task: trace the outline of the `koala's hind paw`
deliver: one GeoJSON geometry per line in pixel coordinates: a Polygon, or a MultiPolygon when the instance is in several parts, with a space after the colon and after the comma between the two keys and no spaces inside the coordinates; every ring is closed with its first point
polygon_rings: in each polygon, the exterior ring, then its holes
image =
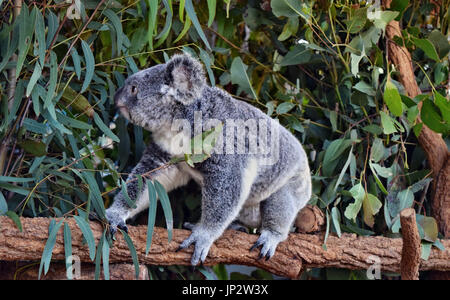
{"type": "Polygon", "coordinates": [[[211,246],[213,242],[209,237],[210,235],[202,230],[197,228],[194,228],[191,234],[187,239],[182,242],[177,250],[178,251],[186,248],[193,244],[194,244],[194,251],[192,255],[191,261],[191,265],[196,266],[199,262],[203,263],[207,256],[211,246]]]}
{"type": "Polygon", "coordinates": [[[259,247],[262,246],[258,259],[265,257],[266,260],[270,259],[273,256],[278,245],[281,240],[281,235],[268,230],[263,230],[260,236],[256,242],[250,249],[249,251],[253,251],[254,249],[259,247]]]}

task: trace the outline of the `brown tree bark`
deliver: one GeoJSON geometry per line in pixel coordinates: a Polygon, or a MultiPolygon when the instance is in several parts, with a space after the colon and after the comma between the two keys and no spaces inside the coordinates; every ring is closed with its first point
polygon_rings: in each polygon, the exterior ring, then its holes
{"type": "MultiPolygon", "coordinates": [[[[259,236],[231,230],[229,230],[213,244],[204,265],[227,264],[237,264],[255,266],[284,277],[297,278],[304,268],[321,267],[329,267],[366,270],[373,265],[373,257],[379,258],[381,271],[400,272],[400,265],[402,246],[402,239],[381,237],[359,237],[354,234],[343,234],[341,238],[330,236],[326,242],[327,250],[323,248],[323,234],[318,235],[300,234],[293,233],[289,235],[288,239],[279,245],[275,255],[268,261],[257,259],[259,254],[257,251],[250,252],[249,250],[259,236]]],[[[0,217],[0,260],[7,261],[39,261],[48,237],[49,218],[21,218],[23,229],[20,233],[13,221],[6,217],[0,217]]],[[[151,248],[149,254],[145,256],[146,240],[146,226],[129,226],[129,234],[135,246],[140,263],[148,265],[189,265],[192,252],[192,247],[183,251],[175,252],[181,242],[190,235],[188,230],[174,229],[172,242],[168,243],[167,230],[160,228],[155,228],[151,248]]],[[[450,271],[450,240],[442,240],[445,251],[433,248],[428,260],[420,262],[420,270],[431,270],[450,271]]],[[[70,218],[66,220],[70,227],[72,235],[72,245],[73,255],[77,255],[82,262],[90,262],[88,247],[82,243],[82,234],[74,220],[70,218]]],[[[129,249],[122,236],[118,234],[110,252],[110,263],[132,262],[129,249]]],[[[61,261],[65,259],[64,255],[63,234],[61,229],[57,236],[52,259],[61,261]]],[[[103,230],[100,224],[91,222],[91,227],[97,242],[102,234],[103,230]]]]}
{"type": "MultiPolygon", "coordinates": [[[[432,203],[433,214],[438,222],[440,230],[446,238],[450,238],[450,190],[449,186],[450,172],[450,154],[446,144],[441,135],[433,131],[424,124],[418,139],[420,144],[424,150],[434,178],[433,187],[434,193],[432,203]]],[[[411,97],[415,97],[421,93],[415,78],[410,52],[405,47],[397,45],[393,40],[395,36],[402,37],[400,25],[398,21],[393,20],[386,25],[387,48],[389,58],[394,64],[399,73],[399,80],[405,88],[407,94],[411,97]]],[[[384,0],[383,3],[386,8],[390,8],[391,0],[384,0]]],[[[419,103],[419,110],[421,107],[421,103],[419,103]]],[[[421,121],[419,115],[419,123],[421,121]]]]}
{"type": "Polygon", "coordinates": [[[419,280],[419,270],[421,254],[421,239],[418,230],[416,222],[415,210],[411,208],[407,208],[400,212],[401,229],[403,244],[402,248],[401,269],[401,278],[404,280],[419,280]]]}
{"type": "Polygon", "coordinates": [[[324,228],[326,223],[325,216],[318,206],[307,205],[299,212],[296,218],[295,222],[296,232],[301,233],[311,233],[318,232],[324,230],[324,228]]]}

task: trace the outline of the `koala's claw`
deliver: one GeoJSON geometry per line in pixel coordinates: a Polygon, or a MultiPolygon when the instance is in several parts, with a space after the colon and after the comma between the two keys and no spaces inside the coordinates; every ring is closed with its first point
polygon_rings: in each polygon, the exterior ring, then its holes
{"type": "Polygon", "coordinates": [[[195,224],[188,222],[184,222],[183,224],[183,228],[187,229],[192,231],[194,229],[195,225],[195,224]]]}
{"type": "Polygon", "coordinates": [[[182,242],[176,251],[179,251],[188,247],[193,244],[195,245],[194,251],[192,255],[191,262],[192,265],[195,266],[205,261],[213,241],[212,241],[207,238],[209,235],[206,233],[199,230],[194,229],[190,236],[182,242]]]}
{"type": "Polygon", "coordinates": [[[107,218],[109,225],[109,231],[111,235],[111,237],[114,237],[118,229],[125,231],[127,234],[128,232],[128,228],[124,220],[118,216],[112,213],[109,213],[107,210],[106,217],[107,218]]]}
{"type": "Polygon", "coordinates": [[[281,239],[280,235],[271,231],[265,230],[263,230],[260,236],[253,246],[249,250],[250,252],[259,247],[262,246],[258,259],[259,260],[265,257],[266,261],[270,259],[274,254],[279,242],[281,241],[281,239]]]}

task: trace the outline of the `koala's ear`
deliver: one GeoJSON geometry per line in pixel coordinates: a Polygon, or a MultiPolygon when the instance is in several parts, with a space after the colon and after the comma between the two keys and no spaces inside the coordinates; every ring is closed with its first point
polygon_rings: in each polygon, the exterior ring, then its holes
{"type": "Polygon", "coordinates": [[[206,84],[205,74],[201,63],[189,55],[185,54],[174,55],[169,62],[167,62],[165,78],[166,83],[169,87],[170,91],[172,91],[175,100],[187,105],[191,103],[196,99],[200,97],[202,91],[206,84]]]}

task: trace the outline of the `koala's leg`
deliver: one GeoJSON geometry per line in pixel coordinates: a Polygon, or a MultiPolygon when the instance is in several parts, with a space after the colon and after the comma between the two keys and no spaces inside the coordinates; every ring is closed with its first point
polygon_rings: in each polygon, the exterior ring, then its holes
{"type": "MultiPolygon", "coordinates": [[[[139,191],[138,180],[130,181],[136,179],[136,175],[145,173],[167,164],[170,160],[170,155],[162,150],[155,144],[151,144],[145,150],[141,159],[129,175],[127,179],[127,188],[128,194],[132,201],[135,201],[136,207],[134,208],[130,207],[124,198],[123,194],[119,191],[116,195],[113,203],[106,211],[106,216],[110,226],[110,230],[113,235],[119,228],[127,231],[126,221],[136,215],[140,212],[148,208],[149,204],[147,185],[144,183],[141,191],[139,191]]],[[[178,187],[186,184],[190,180],[190,175],[184,172],[176,165],[172,165],[149,174],[150,177],[159,181],[168,192],[178,187]]]]}
{"type": "MultiPolygon", "coordinates": [[[[179,250],[189,247],[192,243],[196,245],[191,260],[192,265],[197,265],[199,261],[204,262],[211,246],[215,240],[221,236],[224,231],[236,218],[250,191],[251,182],[247,182],[251,176],[246,176],[242,176],[241,169],[237,161],[227,162],[234,165],[221,166],[209,171],[204,177],[204,184],[202,190],[202,213],[200,222],[193,227],[191,235],[180,245],[179,250]]],[[[242,171],[246,174],[248,166],[242,171]]]]}
{"type": "Polygon", "coordinates": [[[261,223],[260,236],[250,251],[260,246],[262,246],[259,258],[266,257],[266,260],[273,256],[278,245],[282,241],[286,239],[299,210],[306,204],[310,196],[310,188],[309,183],[301,179],[297,179],[296,181],[292,181],[281,188],[269,197],[260,203],[261,215],[261,223]]]}

